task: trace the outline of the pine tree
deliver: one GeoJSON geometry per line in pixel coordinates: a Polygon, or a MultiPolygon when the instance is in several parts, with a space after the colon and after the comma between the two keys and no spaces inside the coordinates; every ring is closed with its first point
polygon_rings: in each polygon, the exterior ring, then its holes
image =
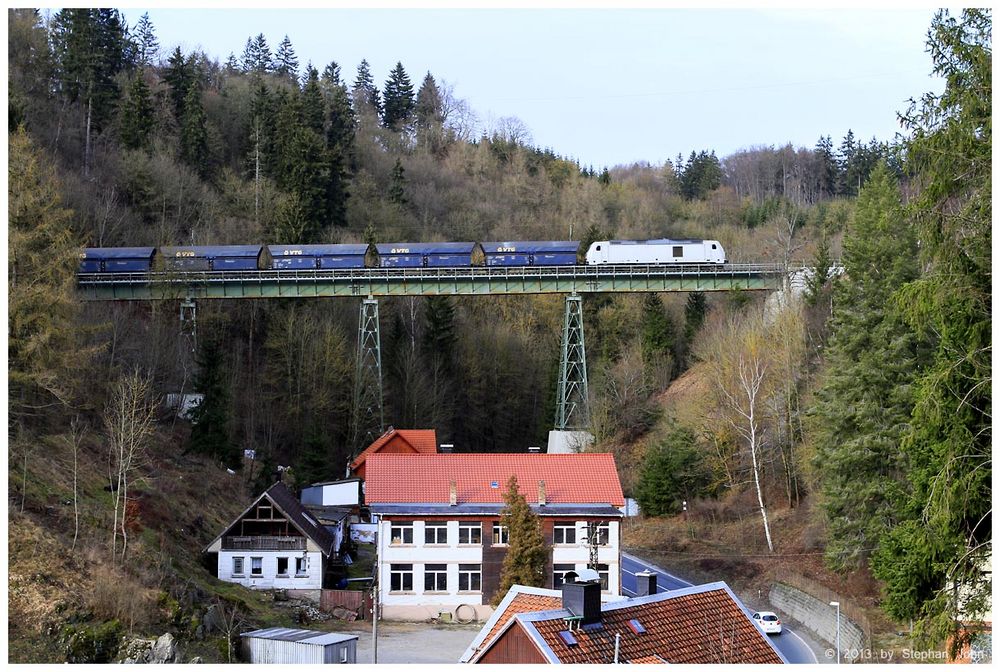
{"type": "Polygon", "coordinates": [[[516,476],[512,475],[508,481],[504,495],[505,506],[501,515],[501,524],[508,530],[508,547],[503,560],[498,589],[492,598],[492,604],[497,606],[514,584],[541,587],[546,582],[545,565],[550,549],[545,545],[537,515],[533,513],[524,496],[520,493],[516,476]]]}
{"type": "Polygon", "coordinates": [[[859,195],[854,220],[844,238],[845,277],[834,287],[834,302],[837,308],[832,320],[832,336],[826,352],[826,375],[812,413],[817,451],[814,460],[819,475],[830,537],[826,549],[828,561],[837,568],[854,567],[870,553],[872,547],[898,521],[906,474],[906,458],[898,448],[914,405],[912,383],[919,368],[919,341],[890,305],[894,292],[917,277],[916,240],[902,210],[898,186],[883,164],[879,166],[859,195]]]}
{"type": "Polygon", "coordinates": [[[377,117],[381,116],[382,106],[379,91],[375,85],[368,62],[364,58],[358,66],[356,79],[352,90],[355,110],[367,109],[377,117]]]}
{"type": "Polygon", "coordinates": [[[832,263],[828,233],[826,225],[821,225],[820,238],[818,243],[811,274],[807,276],[805,298],[808,305],[812,306],[816,304],[829,278],[832,263]]]}
{"type": "Polygon", "coordinates": [[[63,208],[53,160],[35,147],[22,126],[10,133],[8,159],[8,363],[9,423],[26,423],[53,410],[63,409],[72,400],[72,380],[89,354],[79,348],[76,335],[80,332],[75,320],[79,305],[75,274],[79,261],[80,242],[72,232],[72,211],[63,208]]]}
{"type": "Polygon", "coordinates": [[[305,126],[320,136],[324,135],[324,102],[322,92],[320,88],[318,72],[310,63],[307,67],[306,80],[302,96],[302,121],[305,126]]]}
{"type": "Polygon", "coordinates": [[[206,126],[206,118],[201,99],[201,89],[196,83],[189,87],[187,96],[184,101],[183,112],[180,134],[180,152],[181,160],[191,167],[203,178],[207,177],[209,169],[208,144],[208,136],[206,126]]]}
{"type": "Polygon", "coordinates": [[[608,187],[611,183],[611,177],[607,167],[605,167],[598,178],[599,183],[608,187]]]}
{"type": "Polygon", "coordinates": [[[682,510],[682,503],[706,495],[711,479],[711,475],[697,446],[694,434],[688,429],[672,424],[660,441],[647,447],[635,492],[636,498],[643,514],[649,516],[660,516],[678,513],[682,510]]]}
{"type": "Polygon", "coordinates": [[[136,60],[138,65],[143,67],[152,65],[154,60],[159,52],[159,43],[152,22],[150,21],[148,13],[144,13],[141,17],[134,30],[136,49],[136,60]]]}
{"type": "Polygon", "coordinates": [[[144,73],[141,69],[136,74],[130,87],[128,97],[122,107],[120,123],[120,135],[123,146],[130,149],[137,149],[147,147],[150,141],[150,135],[153,131],[155,119],[150,90],[145,81],[144,73]]]}
{"type": "Polygon", "coordinates": [[[858,181],[859,172],[857,162],[857,153],[858,149],[854,137],[853,130],[849,129],[840,146],[837,159],[838,167],[838,195],[857,195],[859,186],[858,181]]]}
{"type": "Polygon", "coordinates": [[[443,148],[444,142],[444,120],[443,101],[435,80],[428,71],[415,98],[414,114],[417,140],[418,145],[428,147],[432,153],[438,154],[443,148]]]}
{"type": "Polygon", "coordinates": [[[687,297],[685,307],[685,341],[690,343],[695,335],[701,327],[704,321],[707,310],[707,302],[703,292],[690,292],[687,297]]]}
{"type": "Polygon", "coordinates": [[[286,34],[278,47],[272,68],[275,74],[297,80],[298,76],[299,63],[289,37],[286,34]]]}
{"type": "Polygon", "coordinates": [[[192,410],[191,416],[192,426],[190,437],[190,449],[194,452],[220,460],[228,467],[234,469],[240,468],[242,460],[236,444],[230,439],[230,391],[227,384],[225,364],[220,343],[214,338],[202,339],[197,359],[198,370],[194,382],[194,390],[202,395],[202,401],[192,410]]]}
{"type": "Polygon", "coordinates": [[[654,293],[649,293],[644,296],[642,308],[641,331],[641,343],[644,363],[649,366],[667,357],[676,358],[675,350],[677,346],[675,329],[666,312],[659,296],[654,293]]]}
{"type": "Polygon", "coordinates": [[[404,129],[410,121],[413,114],[414,104],[414,94],[412,84],[401,63],[397,62],[385,84],[383,95],[383,124],[388,128],[399,131],[404,129]]]}
{"type": "Polygon", "coordinates": [[[408,202],[405,195],[405,172],[400,159],[397,157],[392,171],[391,180],[389,191],[389,201],[402,206],[408,202]]]}
{"type": "Polygon", "coordinates": [[[433,357],[437,357],[448,367],[452,361],[454,348],[456,341],[454,318],[454,306],[449,296],[428,296],[425,300],[425,311],[426,327],[423,337],[424,350],[433,357]]]}
{"type": "Polygon", "coordinates": [[[272,67],[272,57],[271,52],[264,35],[261,33],[254,38],[248,38],[244,50],[242,61],[243,70],[249,74],[255,74],[262,75],[271,71],[272,67]]]}
{"type": "Polygon", "coordinates": [[[832,140],[830,136],[819,138],[815,150],[817,164],[816,177],[817,183],[816,187],[819,194],[823,197],[832,197],[837,193],[838,169],[836,158],[833,149],[832,140]]]}
{"type": "Polygon", "coordinates": [[[226,61],[225,66],[225,70],[226,74],[231,75],[241,71],[241,67],[239,62],[236,58],[233,52],[231,52],[226,61]]]}
{"type": "Polygon", "coordinates": [[[193,69],[191,60],[186,58],[179,47],[175,48],[168,60],[167,66],[164,72],[163,78],[170,87],[170,95],[173,103],[175,118],[180,124],[184,115],[184,104],[194,79],[193,69]]]}

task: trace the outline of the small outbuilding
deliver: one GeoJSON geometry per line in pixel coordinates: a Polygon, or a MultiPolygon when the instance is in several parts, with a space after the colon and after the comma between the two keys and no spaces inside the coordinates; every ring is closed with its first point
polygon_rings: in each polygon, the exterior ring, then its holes
{"type": "Polygon", "coordinates": [[[357,635],[301,629],[280,628],[276,627],[241,633],[243,657],[246,661],[253,664],[327,664],[356,663],[357,635]]]}

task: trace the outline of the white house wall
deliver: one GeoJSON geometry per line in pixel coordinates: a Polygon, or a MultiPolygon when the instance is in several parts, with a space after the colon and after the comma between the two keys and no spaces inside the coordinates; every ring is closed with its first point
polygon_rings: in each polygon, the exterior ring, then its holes
{"type": "Polygon", "coordinates": [[[307,487],[302,490],[301,500],[304,505],[321,506],[351,506],[359,504],[359,484],[356,480],[344,483],[338,483],[307,487]]]}
{"type": "Polygon", "coordinates": [[[304,552],[308,559],[307,573],[303,576],[295,574],[295,557],[302,557],[303,552],[279,551],[224,550],[218,553],[218,579],[240,584],[253,589],[322,589],[323,557],[320,552],[304,552]],[[288,557],[289,573],[287,578],[277,578],[277,557],[288,557]],[[262,557],[262,576],[251,576],[251,557],[262,557]],[[244,557],[244,574],[240,576],[233,576],[233,557],[244,557]]]}

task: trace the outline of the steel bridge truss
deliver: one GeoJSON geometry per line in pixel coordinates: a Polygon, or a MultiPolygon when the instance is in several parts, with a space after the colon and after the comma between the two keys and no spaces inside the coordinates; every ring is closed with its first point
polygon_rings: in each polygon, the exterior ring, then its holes
{"type": "Polygon", "coordinates": [[[352,426],[352,449],[357,453],[372,442],[384,432],[382,372],[378,301],[371,296],[361,301],[359,315],[358,342],[354,384],[352,426]]]}

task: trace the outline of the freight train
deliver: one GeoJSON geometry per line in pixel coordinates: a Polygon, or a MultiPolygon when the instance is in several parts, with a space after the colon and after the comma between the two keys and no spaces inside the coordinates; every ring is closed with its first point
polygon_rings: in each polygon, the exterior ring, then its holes
{"type": "MultiPolygon", "coordinates": [[[[478,243],[468,242],[358,244],[188,246],[87,248],[80,255],[79,273],[118,273],[160,271],[169,272],[386,268],[448,268],[478,266],[501,267],[559,266],[579,264],[580,241],[499,241],[478,243]]],[[[582,257],[585,265],[626,264],[688,265],[725,264],[727,260],[723,246],[717,240],[683,240],[658,239],[643,241],[611,240],[593,242],[582,257]]]]}

